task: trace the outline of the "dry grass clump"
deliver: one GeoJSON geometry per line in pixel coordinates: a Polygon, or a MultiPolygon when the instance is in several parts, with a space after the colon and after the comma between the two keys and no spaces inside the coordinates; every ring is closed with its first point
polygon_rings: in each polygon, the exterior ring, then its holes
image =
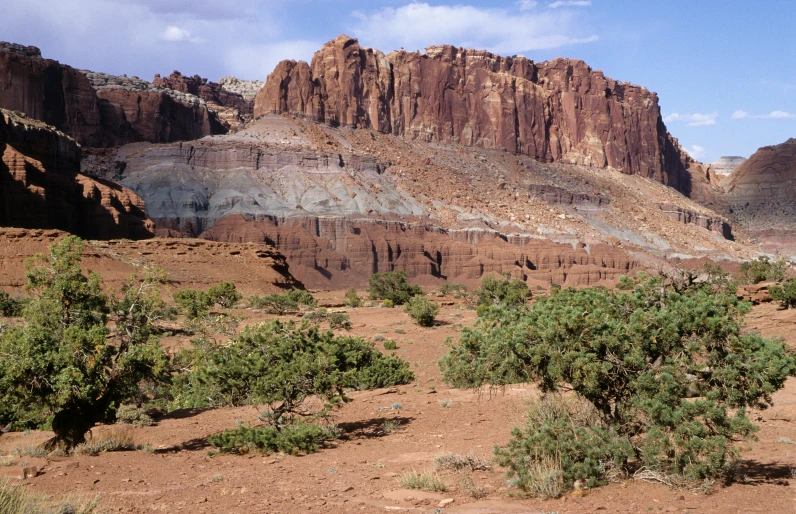
{"type": "Polygon", "coordinates": [[[545,456],[541,458],[529,461],[525,473],[523,488],[528,495],[541,499],[557,498],[561,496],[566,489],[564,479],[564,475],[560,460],[549,456],[545,456]]]}
{"type": "Polygon", "coordinates": [[[90,514],[94,513],[99,502],[99,496],[92,500],[70,499],[64,499],[56,501],[49,501],[43,496],[35,494],[19,485],[11,483],[8,479],[0,479],[0,514],[90,514]]]}
{"type": "Polygon", "coordinates": [[[48,454],[47,450],[40,446],[20,446],[13,449],[12,452],[15,456],[21,457],[25,457],[46,458],[48,454]]]}
{"type": "Polygon", "coordinates": [[[416,489],[434,492],[441,492],[447,490],[447,484],[433,471],[427,470],[422,472],[412,471],[403,473],[397,477],[397,481],[402,487],[410,489],[416,489]]]}
{"type": "Polygon", "coordinates": [[[460,472],[465,471],[488,470],[492,468],[489,461],[480,458],[472,452],[465,455],[449,452],[435,457],[435,469],[438,471],[451,471],[460,472]]]}
{"type": "Polygon", "coordinates": [[[91,439],[79,445],[74,448],[74,453],[79,454],[95,456],[103,452],[144,450],[143,449],[147,448],[143,445],[138,445],[134,442],[132,427],[123,425],[112,428],[107,432],[91,439]]]}

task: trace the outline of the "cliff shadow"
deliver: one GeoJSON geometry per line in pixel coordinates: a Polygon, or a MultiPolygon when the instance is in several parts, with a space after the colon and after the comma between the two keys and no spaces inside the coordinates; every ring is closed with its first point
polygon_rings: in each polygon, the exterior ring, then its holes
{"type": "Polygon", "coordinates": [[[37,188],[41,188],[43,194],[30,189],[26,183],[18,179],[12,172],[5,158],[6,150],[11,147],[4,143],[0,143],[0,186],[0,226],[24,228],[49,228],[49,221],[47,200],[45,194],[44,173],[29,162],[25,162],[24,167],[25,181],[37,188]]]}

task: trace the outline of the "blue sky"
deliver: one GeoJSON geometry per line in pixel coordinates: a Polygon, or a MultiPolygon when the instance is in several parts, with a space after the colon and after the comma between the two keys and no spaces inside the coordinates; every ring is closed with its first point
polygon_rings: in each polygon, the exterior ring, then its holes
{"type": "Polygon", "coordinates": [[[118,74],[136,75],[150,80],[155,73],[168,74],[174,69],[215,79],[230,73],[242,78],[263,80],[279,60],[287,58],[308,60],[320,45],[342,33],[360,38],[360,43],[388,52],[401,47],[414,51],[437,43],[488,49],[503,54],[522,54],[538,62],[559,56],[579,58],[613,78],[642,85],[658,93],[663,116],[671,133],[698,159],[708,163],[722,155],[748,156],[761,146],[779,143],[796,136],[796,1],[618,0],[493,0],[489,1],[319,0],[5,0],[0,39],[41,47],[43,55],[77,67],[118,74]]]}

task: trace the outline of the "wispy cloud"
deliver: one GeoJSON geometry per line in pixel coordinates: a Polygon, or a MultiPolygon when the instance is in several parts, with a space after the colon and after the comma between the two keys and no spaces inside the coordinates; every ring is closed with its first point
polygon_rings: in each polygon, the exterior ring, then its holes
{"type": "Polygon", "coordinates": [[[774,110],[767,114],[757,115],[752,115],[745,111],[741,110],[737,110],[731,115],[731,119],[737,120],[746,119],[792,119],[796,118],[796,114],[780,110],[774,110]]]}
{"type": "Polygon", "coordinates": [[[665,123],[680,122],[685,122],[689,126],[695,127],[700,126],[708,126],[715,125],[718,116],[717,112],[708,113],[706,114],[701,113],[685,114],[674,112],[673,113],[666,115],[663,119],[665,123]]]}
{"type": "Polygon", "coordinates": [[[470,5],[433,5],[423,2],[414,2],[397,8],[387,7],[373,11],[356,11],[352,14],[357,21],[348,29],[364,44],[375,47],[387,52],[400,47],[410,50],[420,50],[433,44],[452,44],[465,47],[486,49],[501,54],[515,54],[531,50],[557,48],[562,46],[596,41],[599,37],[587,29],[587,21],[583,16],[571,11],[532,10],[529,3],[523,3],[530,7],[518,13],[516,9],[500,8],[483,8],[470,5]]]}
{"type": "Polygon", "coordinates": [[[183,42],[187,41],[198,42],[199,38],[192,37],[191,32],[184,28],[172,25],[170,25],[161,33],[161,39],[168,42],[183,42]]]}
{"type": "Polygon", "coordinates": [[[569,7],[586,7],[591,6],[592,3],[591,0],[557,0],[546,5],[550,8],[569,7]]]}
{"type": "Polygon", "coordinates": [[[515,3],[521,11],[525,11],[533,9],[537,7],[538,3],[537,1],[533,0],[519,0],[515,3]]]}
{"type": "Polygon", "coordinates": [[[694,159],[699,159],[705,156],[705,148],[701,146],[697,145],[692,145],[690,148],[686,147],[685,149],[688,154],[694,159]]]}

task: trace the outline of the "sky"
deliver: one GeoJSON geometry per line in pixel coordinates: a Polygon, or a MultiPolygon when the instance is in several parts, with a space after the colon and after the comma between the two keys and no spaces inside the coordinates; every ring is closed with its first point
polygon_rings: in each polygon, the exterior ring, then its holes
{"type": "Polygon", "coordinates": [[[749,157],[758,147],[781,143],[796,134],[796,0],[502,0],[470,1],[425,0],[3,0],[0,40],[40,47],[44,56],[78,68],[150,79],[157,73],[165,76],[175,70],[216,80],[226,75],[263,81],[281,59],[309,60],[321,44],[342,34],[359,38],[360,44],[389,52],[396,49],[417,50],[442,43],[488,50],[504,55],[523,55],[537,62],[559,57],[579,58],[614,79],[639,84],[658,93],[663,118],[669,130],[696,159],[709,163],[725,154],[749,157]]]}

